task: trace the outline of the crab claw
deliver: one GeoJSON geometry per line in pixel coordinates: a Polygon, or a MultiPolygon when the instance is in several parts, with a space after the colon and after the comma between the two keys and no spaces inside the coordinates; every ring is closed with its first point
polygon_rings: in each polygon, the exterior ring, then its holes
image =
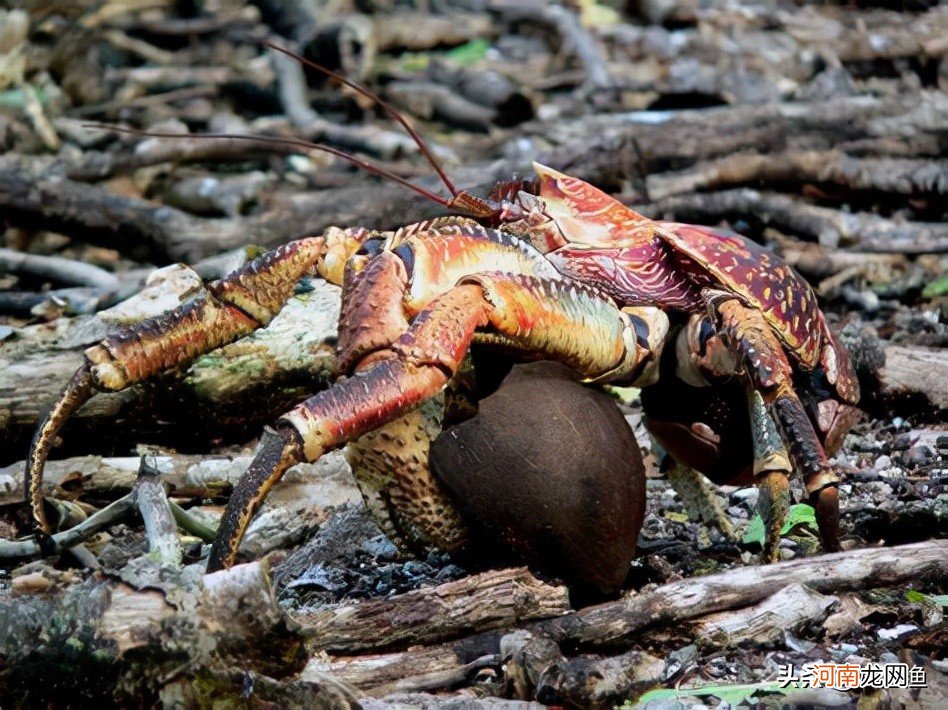
{"type": "Polygon", "coordinates": [[[297,281],[304,275],[317,270],[335,276],[335,263],[357,247],[359,233],[348,230],[330,230],[323,236],[300,239],[258,257],[226,277],[207,286],[206,293],[168,312],[126,328],[87,349],[84,354],[84,361],[40,424],[28,454],[25,475],[26,500],[37,528],[47,534],[52,532],[43,507],[42,480],[45,463],[60,428],[96,391],[119,391],[162,372],[187,365],[202,355],[229,343],[269,323],[293,294],[297,281]],[[339,253],[336,260],[322,268],[323,257],[331,250],[339,253]]]}

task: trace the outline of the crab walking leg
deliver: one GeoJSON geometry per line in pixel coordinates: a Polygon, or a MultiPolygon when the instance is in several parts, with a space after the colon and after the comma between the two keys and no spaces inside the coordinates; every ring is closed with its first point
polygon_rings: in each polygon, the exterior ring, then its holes
{"type": "Polygon", "coordinates": [[[670,467],[665,473],[667,480],[682,501],[688,514],[694,518],[707,524],[715,526],[728,540],[736,541],[738,537],[730,518],[725,513],[708,479],[698,471],[666,455],[670,462],[670,467]]]}
{"type": "Polygon", "coordinates": [[[588,378],[634,376],[652,353],[638,344],[630,316],[620,311],[610,300],[595,291],[568,283],[510,274],[483,274],[469,277],[435,299],[415,317],[407,332],[390,346],[390,356],[307,400],[282,418],[274,431],[266,435],[252,464],[230,498],[208,561],[209,572],[233,565],[246,528],[267,493],[289,467],[301,461],[315,461],[319,456],[387,423],[439,392],[456,372],[478,328],[488,327],[540,356],[566,363],[588,378]]]}
{"type": "Polygon", "coordinates": [[[774,399],[773,408],[787,436],[791,458],[802,469],[805,487],[810,503],[814,508],[822,545],[827,552],[841,551],[839,520],[839,500],[838,491],[839,477],[831,468],[824,449],[802,404],[790,386],[786,391],[774,399]]]}
{"type": "Polygon", "coordinates": [[[318,267],[323,275],[334,276],[334,270],[326,258],[338,251],[350,251],[360,232],[332,229],[321,236],[297,240],[260,256],[226,277],[208,285],[206,294],[169,312],[126,328],[85,351],[83,364],[70,381],[37,430],[28,455],[25,474],[27,502],[39,530],[47,534],[51,532],[42,502],[42,476],[44,465],[57,434],[63,423],[97,391],[119,391],[161,372],[188,364],[201,355],[216,349],[268,324],[292,295],[296,283],[302,276],[318,267]]]}
{"type": "Polygon", "coordinates": [[[768,412],[762,396],[756,389],[751,388],[748,395],[748,401],[754,452],[753,472],[760,492],[758,509],[766,528],[763,556],[765,562],[774,562],[778,559],[781,531],[789,510],[790,503],[789,478],[792,468],[776,425],[768,412]]]}
{"type": "MultiPolygon", "coordinates": [[[[831,552],[840,550],[838,485],[839,477],[829,464],[824,448],[805,409],[793,387],[793,370],[781,345],[759,311],[747,307],[734,298],[717,305],[717,311],[721,318],[721,329],[742,355],[753,385],[763,396],[765,404],[771,408],[784,433],[788,446],[790,460],[802,475],[805,489],[814,508],[824,551],[831,552]]],[[[772,495],[780,495],[781,482],[776,482],[772,495]]]]}

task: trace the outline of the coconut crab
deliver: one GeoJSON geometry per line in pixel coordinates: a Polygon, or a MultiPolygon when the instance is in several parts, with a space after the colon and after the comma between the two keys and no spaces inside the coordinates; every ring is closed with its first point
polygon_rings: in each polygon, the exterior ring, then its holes
{"type": "Polygon", "coordinates": [[[391,520],[400,520],[428,542],[451,549],[461,532],[456,510],[412,442],[424,424],[412,414],[456,380],[471,346],[477,343],[525,358],[559,360],[588,382],[632,384],[654,394],[698,390],[703,401],[684,401],[678,414],[645,402],[651,428],[672,457],[699,470],[727,469],[732,446],[740,448],[758,484],[768,532],[764,558],[774,559],[789,495],[788,475],[797,470],[816,509],[824,549],[839,550],[837,476],[826,459],[857,417],[858,386],[846,353],[829,329],[808,284],[776,256],[747,239],[704,227],[650,220],[583,181],[535,163],[536,190],[522,183],[503,183],[483,198],[458,190],[409,127],[452,196],[447,200],[366,162],[324,146],[300,145],[330,152],[401,183],[463,216],[440,217],[387,232],[338,227],[276,248],[210,286],[207,296],[119,333],[86,350],[86,359],[36,433],[27,464],[27,498],[39,530],[49,533],[41,496],[42,469],[58,428],[95,390],[119,390],[191,360],[269,323],[290,296],[297,280],[312,272],[344,288],[339,334],[339,364],[345,378],[292,409],[264,434],[257,455],[229,501],[208,564],[209,571],[233,565],[243,533],[266,494],[290,466],[346,444],[370,474],[360,482],[369,506],[391,520]],[[386,485],[373,485],[370,473],[388,466],[386,485]]]}

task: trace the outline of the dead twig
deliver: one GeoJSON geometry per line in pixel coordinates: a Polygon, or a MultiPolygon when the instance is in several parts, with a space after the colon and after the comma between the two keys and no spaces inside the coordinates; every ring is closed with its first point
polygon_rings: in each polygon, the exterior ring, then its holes
{"type": "Polygon", "coordinates": [[[748,215],[788,233],[809,237],[824,246],[835,248],[842,243],[854,244],[859,250],[874,252],[900,252],[906,254],[948,253],[948,225],[939,223],[902,222],[866,213],[850,213],[814,205],[780,194],[766,193],[747,188],[708,193],[698,193],[685,196],[672,197],[636,207],[648,216],[669,218],[679,221],[712,224],[729,217],[748,215]]]}
{"type": "Polygon", "coordinates": [[[150,552],[161,565],[181,566],[183,554],[175,516],[169,503],[164,485],[161,480],[161,474],[149,461],[149,456],[142,456],[135,488],[137,505],[143,522],[150,552]]]}
{"type": "Polygon", "coordinates": [[[136,506],[136,495],[133,491],[94,514],[81,523],[63,532],[55,534],[42,544],[34,539],[11,541],[0,539],[0,559],[15,559],[49,555],[61,552],[88,539],[95,534],[125,518],[136,506]]]}
{"type": "Polygon", "coordinates": [[[931,194],[938,195],[948,193],[948,161],[936,160],[852,157],[838,151],[805,151],[773,154],[739,154],[704,163],[680,172],[655,174],[648,177],[646,182],[651,200],[661,200],[672,196],[691,193],[698,190],[718,189],[728,186],[755,183],[787,183],[798,184],[808,182],[836,184],[852,190],[870,190],[907,195],[931,194]]]}
{"type": "Polygon", "coordinates": [[[596,39],[581,24],[578,17],[565,7],[535,0],[492,0],[487,4],[490,10],[501,15],[508,22],[531,22],[551,28],[560,36],[567,50],[574,53],[586,72],[586,83],[592,88],[600,90],[613,88],[614,84],[610,75],[606,61],[596,39]]]}
{"type": "Polygon", "coordinates": [[[0,248],[0,272],[24,273],[62,283],[106,289],[118,290],[121,281],[116,275],[101,268],[74,259],[25,253],[6,248],[0,248]]]}

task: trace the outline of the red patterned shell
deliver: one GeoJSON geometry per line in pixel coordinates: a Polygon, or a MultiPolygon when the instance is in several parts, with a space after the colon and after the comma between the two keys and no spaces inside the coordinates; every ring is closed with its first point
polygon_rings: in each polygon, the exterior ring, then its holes
{"type": "Polygon", "coordinates": [[[689,272],[699,282],[710,275],[714,283],[763,313],[768,323],[789,350],[795,354],[804,368],[811,369],[820,360],[823,337],[823,317],[812,289],[793,269],[777,256],[750,240],[735,234],[726,234],[708,227],[660,221],[662,238],[683,258],[677,259],[681,268],[689,272]]]}
{"type": "Polygon", "coordinates": [[[821,362],[829,380],[846,401],[858,401],[858,384],[847,355],[830,333],[811,287],[779,257],[744,237],[719,232],[709,227],[654,221],[634,211],[586,182],[535,163],[534,167],[540,179],[540,196],[544,201],[547,213],[571,245],[547,256],[552,260],[572,258],[585,263],[573,265],[574,271],[589,265],[597,252],[615,256],[612,279],[631,276],[637,278],[639,287],[646,283],[645,277],[683,302],[688,300],[687,285],[670,283],[678,279],[700,289],[709,288],[732,294],[750,306],[760,310],[776,335],[804,369],[811,369],[821,362]],[[659,241],[674,253],[674,264],[663,264],[661,252],[653,248],[659,241]],[[635,274],[621,274],[620,265],[631,266],[635,274]]]}

